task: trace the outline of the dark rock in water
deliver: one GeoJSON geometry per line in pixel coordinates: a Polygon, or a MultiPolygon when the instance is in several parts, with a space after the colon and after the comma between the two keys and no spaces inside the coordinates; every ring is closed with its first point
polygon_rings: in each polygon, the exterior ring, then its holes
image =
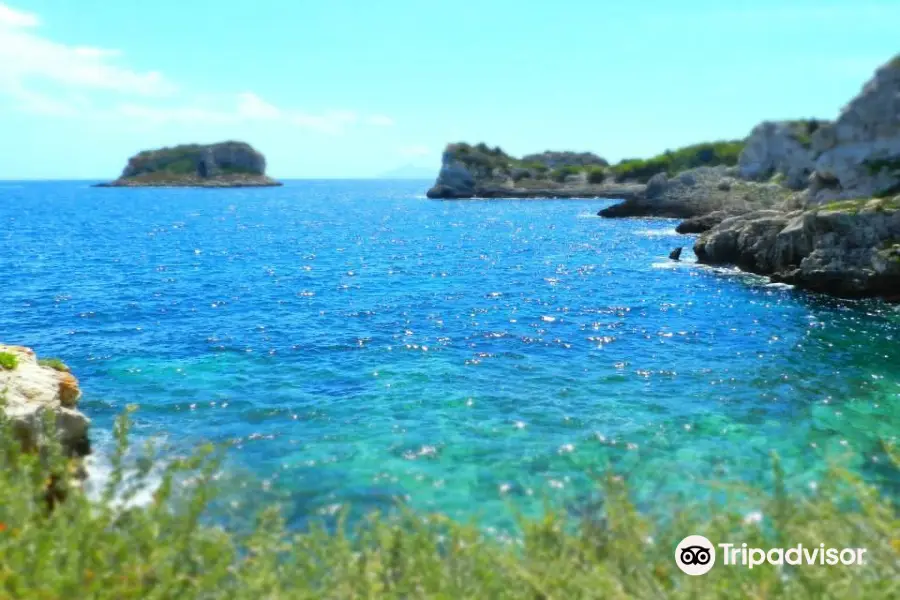
{"type": "Polygon", "coordinates": [[[672,251],[669,256],[670,259],[675,261],[679,261],[683,248],[684,247],[678,247],[672,251]]]}
{"type": "Polygon", "coordinates": [[[246,143],[230,141],[211,145],[192,144],[141,152],[130,159],[119,179],[109,183],[98,184],[98,187],[246,187],[277,186],[281,184],[265,175],[266,163],[264,156],[246,143]]]}

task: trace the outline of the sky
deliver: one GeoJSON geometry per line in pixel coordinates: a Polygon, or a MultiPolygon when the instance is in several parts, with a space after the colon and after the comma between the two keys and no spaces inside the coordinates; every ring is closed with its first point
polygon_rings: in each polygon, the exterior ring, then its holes
{"type": "Polygon", "coordinates": [[[729,0],[557,1],[315,0],[0,0],[0,179],[109,179],[119,175],[129,156],[143,149],[183,143],[206,143],[234,139],[250,142],[267,156],[270,174],[283,178],[370,177],[406,165],[439,167],[441,150],[450,141],[484,141],[516,155],[550,149],[594,152],[610,160],[647,156],[699,141],[744,137],[759,121],[789,118],[834,118],[878,67],[900,51],[895,28],[900,21],[900,0],[729,0]]]}

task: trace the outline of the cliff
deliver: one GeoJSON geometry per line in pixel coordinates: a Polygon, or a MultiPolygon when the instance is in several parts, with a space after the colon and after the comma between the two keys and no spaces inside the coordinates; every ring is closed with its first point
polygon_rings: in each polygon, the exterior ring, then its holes
{"type": "Polygon", "coordinates": [[[694,246],[694,252],[700,262],[711,264],[734,264],[745,270],[808,289],[846,297],[878,296],[900,301],[900,196],[890,199],[882,199],[841,201],[810,209],[789,212],[777,211],[760,211],[728,218],[699,237],[694,246]]]}
{"type": "Polygon", "coordinates": [[[39,361],[32,349],[18,346],[0,345],[0,409],[10,421],[24,448],[31,451],[42,446],[43,420],[48,414],[54,419],[62,447],[70,456],[81,457],[91,452],[88,437],[89,419],[76,408],[81,392],[77,380],[60,361],[39,361]]]}
{"type": "Polygon", "coordinates": [[[699,262],[736,264],[743,269],[808,289],[843,296],[878,296],[900,301],[900,196],[895,195],[900,191],[900,54],[878,70],[833,122],[816,122],[798,139],[795,123],[764,123],[755,129],[739,162],[742,176],[760,178],[773,175],[792,187],[804,188],[782,204],[777,211],[749,212],[739,215],[721,215],[701,224],[696,220],[696,231],[708,230],[695,242],[694,250],[699,262]]]}
{"type": "Polygon", "coordinates": [[[441,170],[433,187],[427,192],[427,196],[434,199],[487,198],[592,198],[596,197],[629,198],[640,196],[645,188],[640,184],[621,184],[614,181],[605,160],[591,153],[547,152],[529,155],[521,159],[510,156],[498,147],[491,148],[484,144],[473,145],[459,143],[448,145],[443,154],[441,170]]]}
{"type": "Polygon", "coordinates": [[[208,145],[193,144],[140,152],[129,160],[119,179],[109,183],[99,184],[99,187],[246,187],[277,186],[281,184],[265,175],[266,163],[263,155],[246,143],[230,141],[208,145]]]}

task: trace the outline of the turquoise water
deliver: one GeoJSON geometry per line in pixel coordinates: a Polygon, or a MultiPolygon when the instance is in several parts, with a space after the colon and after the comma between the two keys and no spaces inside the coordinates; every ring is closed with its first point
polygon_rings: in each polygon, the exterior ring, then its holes
{"type": "Polygon", "coordinates": [[[398,499],[415,507],[504,524],[512,510],[536,511],[549,499],[579,512],[596,500],[591,475],[611,467],[628,478],[639,503],[663,509],[670,497],[703,498],[710,480],[766,482],[770,472],[769,452],[777,450],[798,489],[816,483],[828,457],[842,457],[868,478],[896,491],[899,481],[886,467],[878,439],[895,439],[900,429],[897,339],[900,323],[894,308],[875,301],[849,302],[809,295],[750,276],[666,260],[669,250],[692,239],[674,234],[675,221],[646,219],[608,221],[593,216],[608,201],[426,201],[421,195],[428,182],[309,182],[262,190],[169,190],[95,189],[73,182],[0,183],[0,339],[66,359],[83,383],[83,410],[92,417],[99,455],[107,448],[112,420],[128,403],[140,404],[135,432],[185,450],[202,441],[229,443],[228,466],[253,475],[260,487],[285,499],[291,519],[299,521],[349,505],[359,510],[388,507],[398,499]]]}

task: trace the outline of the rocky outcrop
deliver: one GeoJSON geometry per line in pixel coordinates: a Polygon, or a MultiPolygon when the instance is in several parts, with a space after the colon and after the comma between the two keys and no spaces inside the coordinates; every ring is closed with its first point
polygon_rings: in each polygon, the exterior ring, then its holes
{"type": "Polygon", "coordinates": [[[60,363],[53,361],[53,366],[42,365],[32,350],[24,347],[0,345],[0,354],[6,356],[5,367],[0,366],[0,409],[5,415],[27,451],[42,447],[43,420],[48,413],[54,418],[59,438],[63,448],[70,456],[81,457],[91,452],[88,436],[89,419],[76,408],[81,395],[77,379],[60,363]]]}
{"type": "Polygon", "coordinates": [[[506,154],[499,148],[489,148],[485,145],[451,144],[443,152],[441,169],[434,185],[427,193],[428,198],[439,199],[496,198],[601,198],[632,199],[642,196],[646,186],[639,184],[617,184],[611,179],[605,179],[603,170],[605,161],[589,153],[549,152],[528,157],[533,160],[517,159],[506,154]],[[577,160],[595,160],[602,161],[595,164],[577,164],[577,160]],[[559,167],[559,161],[576,161],[559,167]]]}
{"type": "Polygon", "coordinates": [[[900,300],[900,196],[892,199],[842,201],[811,209],[790,212],[772,211],[758,211],[728,218],[698,238],[693,249],[699,262],[710,264],[734,264],[747,271],[763,275],[807,289],[847,297],[878,296],[900,300]]]}
{"type": "Polygon", "coordinates": [[[725,211],[714,211],[701,216],[689,218],[683,221],[676,226],[676,232],[682,234],[693,234],[702,233],[711,229],[726,219],[737,214],[725,211]]]}
{"type": "Polygon", "coordinates": [[[718,211],[736,214],[767,208],[780,207],[792,193],[779,184],[750,182],[735,179],[736,168],[720,166],[716,167],[701,167],[683,172],[671,178],[663,174],[657,174],[650,179],[643,195],[603,209],[597,214],[610,218],[621,217],[652,216],[688,219],[702,216],[718,211]]]}
{"type": "Polygon", "coordinates": [[[900,190],[900,54],[891,61],[879,69],[858,95],[842,111],[837,120],[818,129],[811,137],[812,151],[816,157],[808,197],[810,204],[819,204],[839,199],[894,195],[900,190]]]}
{"type": "Polygon", "coordinates": [[[185,145],[142,152],[130,158],[119,179],[109,183],[99,184],[98,187],[247,187],[276,186],[281,184],[265,175],[266,163],[264,156],[246,143],[234,141],[208,145],[185,145]]]}
{"type": "Polygon", "coordinates": [[[815,154],[812,148],[811,136],[822,126],[828,126],[827,122],[815,120],[799,121],[764,122],[753,129],[740,156],[738,165],[740,177],[750,180],[767,180],[774,176],[779,176],[787,187],[796,190],[805,188],[814,169],[815,154]]]}

